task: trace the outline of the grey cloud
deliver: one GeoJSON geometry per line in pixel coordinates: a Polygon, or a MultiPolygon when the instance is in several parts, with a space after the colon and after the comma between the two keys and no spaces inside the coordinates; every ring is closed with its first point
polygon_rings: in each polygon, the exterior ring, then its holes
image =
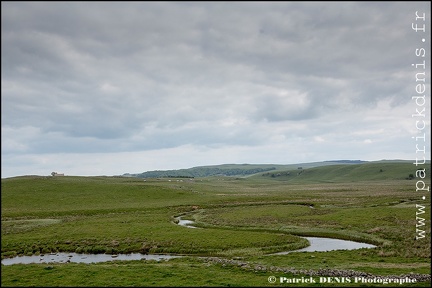
{"type": "MultiPolygon", "coordinates": [[[[96,152],[135,151],[191,145],[214,147],[233,145],[258,147],[274,140],[287,144],[295,137],[313,137],[305,133],[316,133],[317,139],[324,139],[326,135],[342,133],[339,127],[323,126],[315,131],[316,122],[347,123],[358,129],[356,122],[335,119],[339,117],[357,117],[360,125],[372,125],[360,119],[365,115],[376,110],[382,101],[390,101],[393,109],[406,107],[410,100],[412,76],[409,66],[417,60],[413,52],[419,37],[410,27],[414,10],[425,10],[429,18],[430,3],[392,2],[236,2],[232,3],[206,2],[2,2],[2,126],[10,137],[7,147],[15,146],[20,149],[7,149],[8,153],[29,152],[96,152]]],[[[388,127],[392,123],[383,121],[381,125],[388,127]]],[[[425,61],[431,62],[428,54],[425,61]]]]}

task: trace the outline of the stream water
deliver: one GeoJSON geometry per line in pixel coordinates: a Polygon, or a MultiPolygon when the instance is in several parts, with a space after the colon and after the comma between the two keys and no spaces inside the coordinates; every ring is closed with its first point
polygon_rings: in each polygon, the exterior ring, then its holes
{"type": "Polygon", "coordinates": [[[310,242],[310,246],[297,250],[282,252],[276,253],[271,255],[282,255],[294,252],[317,252],[321,251],[324,252],[338,250],[351,250],[365,248],[372,248],[376,247],[375,245],[364,243],[352,241],[338,239],[318,237],[304,237],[310,242]]]}
{"type": "Polygon", "coordinates": [[[179,217],[175,219],[179,222],[177,224],[181,226],[183,226],[189,228],[197,228],[197,227],[190,225],[195,223],[193,222],[195,221],[188,220],[184,220],[180,218],[182,217],[179,217]]]}
{"type": "Polygon", "coordinates": [[[137,253],[109,255],[110,254],[88,254],[66,253],[58,253],[54,254],[37,255],[29,256],[20,256],[12,258],[7,258],[2,260],[1,264],[5,265],[20,264],[45,263],[88,263],[86,264],[93,263],[112,261],[119,260],[154,260],[158,261],[181,257],[181,256],[170,255],[144,254],[137,253]]]}

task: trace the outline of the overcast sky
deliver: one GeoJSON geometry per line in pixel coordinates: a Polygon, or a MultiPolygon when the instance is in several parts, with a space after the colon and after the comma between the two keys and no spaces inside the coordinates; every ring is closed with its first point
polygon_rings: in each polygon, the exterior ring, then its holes
{"type": "MultiPolygon", "coordinates": [[[[1,2],[1,69],[1,178],[23,175],[48,175],[53,171],[70,175],[111,175],[229,163],[271,164],[288,164],[340,159],[380,160],[385,159],[416,159],[415,136],[418,132],[413,116],[417,105],[411,98],[415,93],[415,70],[411,64],[426,60],[430,72],[430,2],[200,2],[1,2]],[[426,14],[427,33],[415,32],[411,27],[416,11],[426,14]],[[415,56],[415,48],[427,47],[426,58],[415,56]]],[[[430,74],[427,78],[427,134],[430,138],[430,74]]]]}

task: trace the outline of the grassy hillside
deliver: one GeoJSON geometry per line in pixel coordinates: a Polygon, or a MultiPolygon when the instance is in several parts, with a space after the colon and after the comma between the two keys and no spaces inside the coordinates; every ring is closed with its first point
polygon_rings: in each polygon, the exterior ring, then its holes
{"type": "Polygon", "coordinates": [[[137,174],[124,174],[124,176],[130,176],[142,178],[174,177],[182,177],[187,178],[217,176],[246,176],[256,174],[262,172],[276,170],[280,170],[297,169],[298,167],[307,168],[341,164],[348,165],[363,163],[365,161],[355,160],[338,160],[336,161],[329,161],[293,164],[282,165],[274,164],[227,164],[195,167],[187,169],[169,170],[160,170],[148,171],[137,174]]]}
{"type": "MultiPolygon", "coordinates": [[[[346,165],[336,165],[317,167],[306,169],[275,170],[255,175],[252,177],[259,178],[267,178],[282,181],[287,181],[291,183],[335,183],[348,182],[369,181],[392,180],[409,180],[415,176],[417,167],[409,162],[394,162],[380,161],[378,162],[370,162],[362,164],[346,165]]],[[[430,176],[430,164],[426,169],[426,174],[430,176]]]]}

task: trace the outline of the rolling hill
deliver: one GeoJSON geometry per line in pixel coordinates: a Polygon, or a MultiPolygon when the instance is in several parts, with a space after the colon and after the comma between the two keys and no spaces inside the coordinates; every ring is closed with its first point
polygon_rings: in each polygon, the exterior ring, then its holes
{"type": "Polygon", "coordinates": [[[186,169],[168,170],[159,170],[147,171],[142,173],[132,174],[127,173],[122,175],[125,176],[143,178],[177,177],[187,177],[191,178],[198,177],[221,176],[238,176],[236,177],[248,176],[259,173],[275,170],[288,170],[301,168],[303,169],[323,166],[343,164],[348,165],[364,163],[366,161],[356,160],[331,160],[333,161],[328,161],[305,163],[283,165],[277,164],[228,164],[205,166],[200,166],[186,169]]]}
{"type": "MultiPolygon", "coordinates": [[[[327,161],[284,165],[274,164],[229,164],[193,167],[188,169],[147,171],[142,173],[134,174],[124,174],[125,177],[150,178],[160,178],[164,177],[181,178],[189,178],[221,176],[248,177],[254,179],[282,181],[286,181],[292,183],[328,183],[365,181],[386,180],[409,180],[415,178],[416,168],[411,161],[405,160],[386,160],[369,162],[357,160],[335,160],[327,161]]],[[[427,178],[430,179],[430,161],[428,161],[426,172],[427,178]]]]}
{"type": "MultiPolygon", "coordinates": [[[[376,162],[369,162],[361,164],[348,165],[346,164],[326,166],[315,167],[307,169],[285,170],[276,170],[263,173],[252,176],[253,178],[270,179],[281,181],[287,181],[293,183],[328,183],[349,182],[366,181],[389,180],[410,180],[415,178],[417,167],[410,161],[378,161],[376,162]]],[[[429,164],[422,168],[426,168],[426,178],[430,181],[430,161],[429,164]]]]}

